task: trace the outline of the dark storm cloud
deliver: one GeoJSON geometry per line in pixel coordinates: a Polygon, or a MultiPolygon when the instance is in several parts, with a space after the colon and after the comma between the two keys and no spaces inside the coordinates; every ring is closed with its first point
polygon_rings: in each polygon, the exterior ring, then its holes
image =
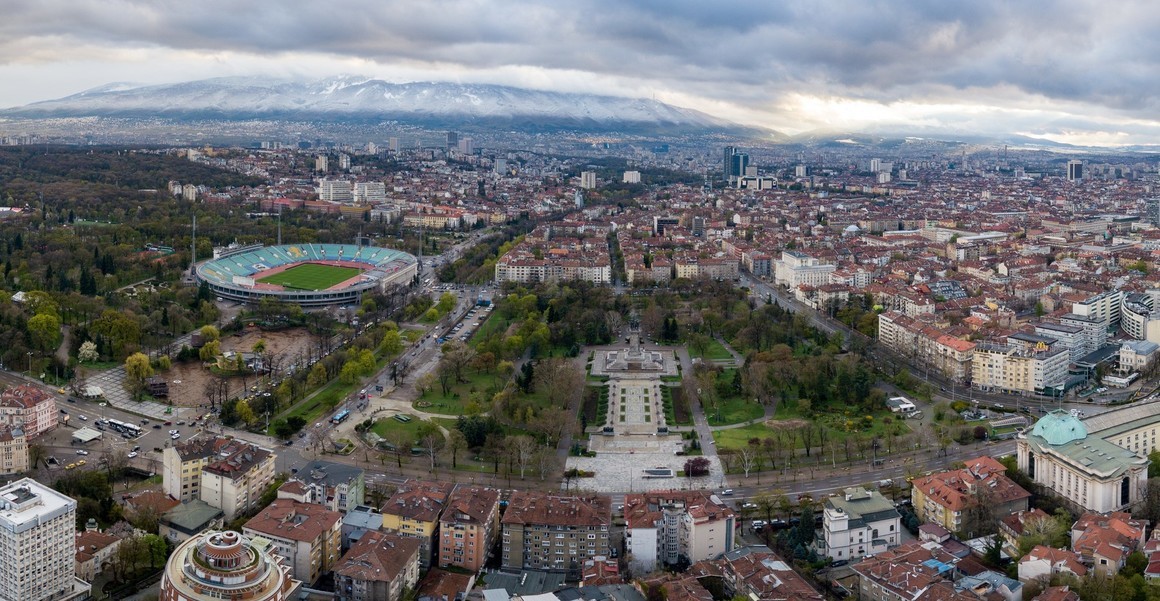
{"type": "Polygon", "coordinates": [[[41,47],[39,61],[53,52],[68,58],[71,46],[173,49],[192,52],[236,52],[267,56],[302,52],[365,59],[381,64],[451,66],[460,70],[529,67],[638,79],[682,93],[753,106],[769,105],[788,93],[888,102],[972,102],[972,95],[986,96],[989,103],[1030,103],[1037,98],[1080,103],[1150,118],[1160,96],[1160,79],[1155,78],[1160,43],[1152,33],[1160,29],[1160,8],[1145,0],[1108,3],[1072,0],[1012,2],[996,0],[904,2],[886,1],[776,1],[561,0],[356,2],[203,0],[199,1],[9,0],[0,23],[0,65],[28,60],[29,45],[41,47]],[[51,51],[43,49],[45,39],[56,41],[51,51]]]}

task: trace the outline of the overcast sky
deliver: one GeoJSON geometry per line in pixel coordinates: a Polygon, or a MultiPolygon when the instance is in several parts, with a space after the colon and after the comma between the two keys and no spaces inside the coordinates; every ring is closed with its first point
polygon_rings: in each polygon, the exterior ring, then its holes
{"type": "Polygon", "coordinates": [[[363,75],[393,81],[447,81],[514,85],[539,89],[650,97],[738,122],[794,133],[810,130],[1017,133],[1073,143],[1106,145],[1160,142],[1160,5],[1154,0],[1087,1],[983,0],[882,1],[670,0],[328,0],[5,0],[0,8],[0,108],[60,97],[111,82],[164,83],[230,75],[265,75],[315,78],[338,74],[363,75]]]}

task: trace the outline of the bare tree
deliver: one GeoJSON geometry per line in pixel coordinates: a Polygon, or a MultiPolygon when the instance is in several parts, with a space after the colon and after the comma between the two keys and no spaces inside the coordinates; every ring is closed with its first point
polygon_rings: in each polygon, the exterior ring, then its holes
{"type": "Polygon", "coordinates": [[[506,444],[511,458],[515,463],[519,470],[521,480],[524,480],[526,468],[530,465],[539,446],[534,439],[526,435],[508,436],[506,444]]]}
{"type": "Polygon", "coordinates": [[[439,452],[445,444],[445,439],[443,434],[438,427],[433,425],[421,428],[418,441],[430,461],[430,470],[433,472],[437,464],[437,460],[439,452]]]}
{"type": "Polygon", "coordinates": [[[579,399],[583,392],[585,383],[585,377],[583,369],[579,367],[575,361],[565,358],[548,358],[537,363],[534,375],[536,386],[547,398],[551,405],[562,409],[566,409],[579,399]]]}
{"type": "Polygon", "coordinates": [[[445,362],[457,382],[464,382],[464,372],[470,365],[475,356],[475,349],[456,341],[450,341],[444,345],[442,350],[443,354],[440,360],[441,367],[445,362]]]}
{"type": "Polygon", "coordinates": [[[798,433],[803,443],[803,444],[807,458],[811,456],[811,449],[814,443],[815,438],[814,437],[815,431],[812,426],[807,424],[807,425],[798,428],[798,433]]]}
{"type": "Polygon", "coordinates": [[[536,455],[536,461],[540,474],[541,482],[545,479],[547,473],[552,470],[557,466],[557,457],[554,449],[550,448],[541,448],[536,455]]]}
{"type": "Polygon", "coordinates": [[[751,470],[755,467],[759,456],[755,449],[748,445],[747,445],[740,448],[737,452],[740,467],[743,471],[746,478],[748,478],[751,470]]]}
{"type": "Polygon", "coordinates": [[[780,460],[782,448],[782,443],[780,435],[776,433],[769,437],[766,437],[763,441],[763,449],[769,462],[770,469],[777,469],[780,460]]]}
{"type": "MultiPolygon", "coordinates": [[[[553,447],[558,444],[564,434],[572,425],[572,414],[568,411],[555,407],[548,407],[540,411],[529,425],[535,431],[544,434],[548,440],[548,444],[553,447]]],[[[584,389],[581,385],[580,393],[584,389]]]]}

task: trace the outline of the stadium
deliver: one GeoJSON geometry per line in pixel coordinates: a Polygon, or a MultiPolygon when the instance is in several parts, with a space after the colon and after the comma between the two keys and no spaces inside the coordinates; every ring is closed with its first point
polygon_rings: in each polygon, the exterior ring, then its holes
{"type": "Polygon", "coordinates": [[[340,244],[301,244],[257,248],[207,261],[196,266],[194,276],[198,284],[206,283],[217,297],[247,303],[256,303],[264,298],[298,304],[304,308],[359,303],[364,292],[385,289],[394,284],[407,285],[417,274],[417,259],[410,254],[391,249],[340,244]]]}

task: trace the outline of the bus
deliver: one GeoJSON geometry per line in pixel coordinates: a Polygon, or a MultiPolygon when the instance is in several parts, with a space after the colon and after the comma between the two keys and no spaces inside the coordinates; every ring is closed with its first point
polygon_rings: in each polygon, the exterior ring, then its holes
{"type": "Polygon", "coordinates": [[[135,437],[141,435],[141,429],[136,425],[109,418],[108,422],[108,426],[115,431],[124,434],[129,434],[135,437]]]}
{"type": "Polygon", "coordinates": [[[348,418],[350,414],[349,410],[343,409],[335,415],[330,421],[334,424],[340,424],[348,418]]]}

